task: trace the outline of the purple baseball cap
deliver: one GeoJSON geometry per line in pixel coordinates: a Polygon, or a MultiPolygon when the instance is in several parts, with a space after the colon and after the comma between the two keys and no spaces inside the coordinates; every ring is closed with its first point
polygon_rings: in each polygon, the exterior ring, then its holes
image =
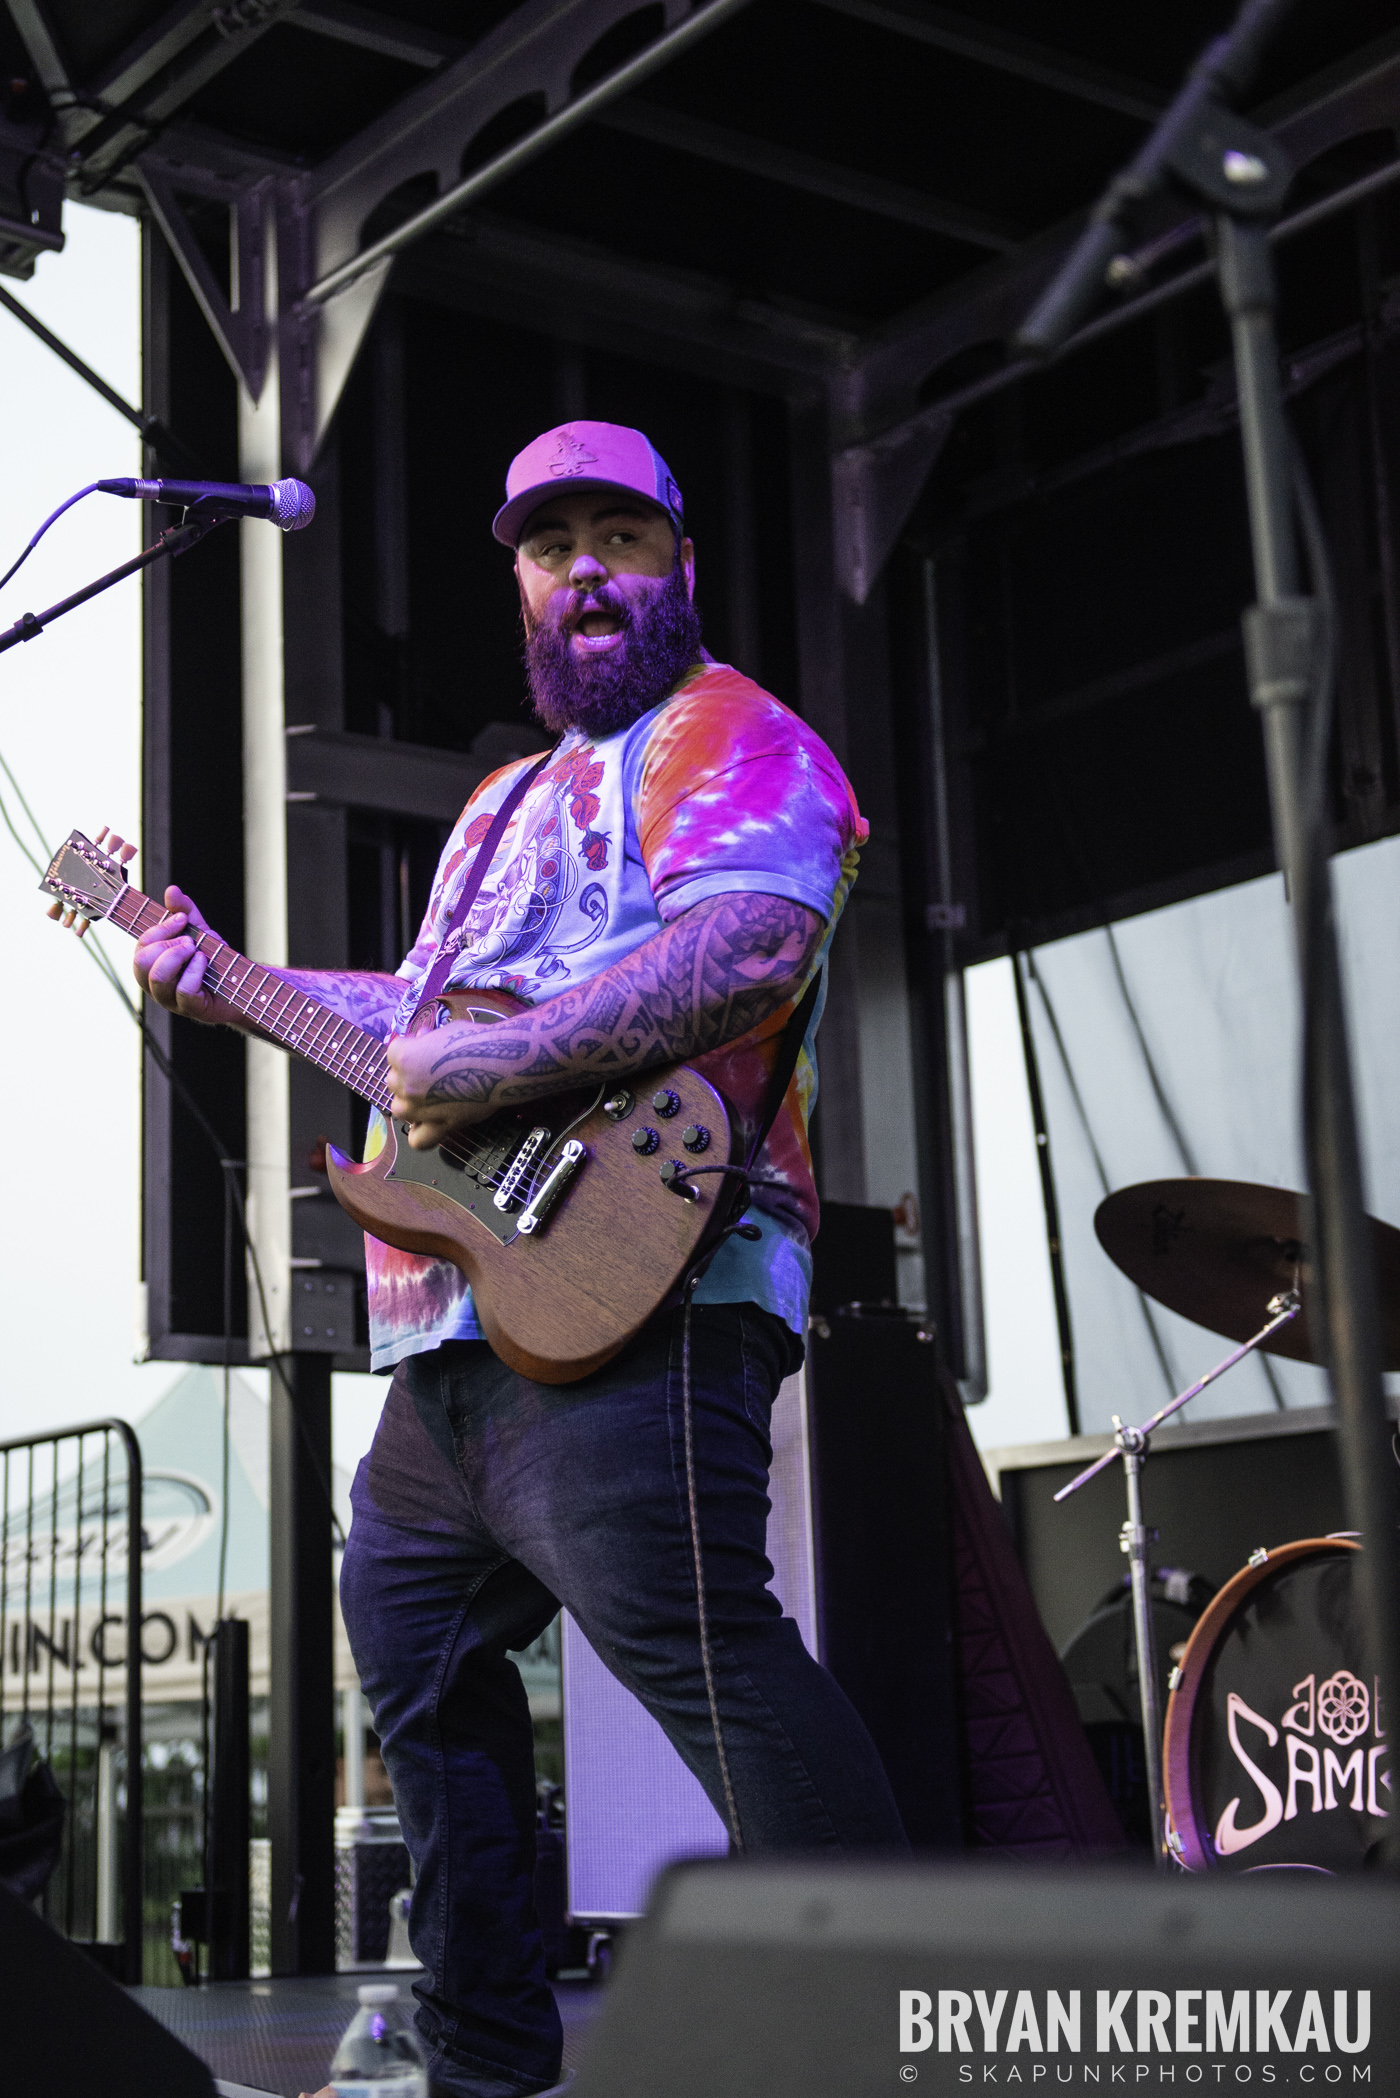
{"type": "Polygon", "coordinates": [[[683,499],[666,463],[641,431],[604,422],[575,420],[545,432],[522,450],[511,463],[506,478],[506,502],[492,521],[496,540],[515,549],[528,518],[557,490],[582,493],[618,489],[642,496],[667,512],[678,531],[683,530],[683,499]]]}

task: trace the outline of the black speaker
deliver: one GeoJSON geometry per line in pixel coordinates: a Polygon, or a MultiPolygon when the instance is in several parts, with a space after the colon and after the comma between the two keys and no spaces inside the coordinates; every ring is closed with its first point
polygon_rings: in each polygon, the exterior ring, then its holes
{"type": "Polygon", "coordinates": [[[648,1917],[622,1945],[610,1993],[580,2061],[575,2098],[884,2098],[901,2085],[933,2098],[973,2088],[1235,2090],[1240,2084],[1395,2091],[1400,2083],[1400,1950],[1394,1881],[1281,1872],[1222,1879],[1136,1871],[715,1861],[675,1867],[660,1883],[648,1917]]]}
{"type": "Polygon", "coordinates": [[[907,1831],[916,1848],[961,1849],[965,1836],[952,1618],[952,1569],[936,1354],[931,1330],[893,1308],[888,1313],[862,1308],[814,1316],[808,1338],[806,1382],[817,1611],[821,1657],[866,1723],[883,1762],[907,1831]]]}
{"type": "Polygon", "coordinates": [[[7,2093],[101,2094],[101,2098],[214,2098],[215,2086],[209,2069],[107,1977],[81,1949],[60,1936],[20,1900],[0,1888],[0,1985],[7,2008],[0,2046],[0,2087],[7,2093]]]}
{"type": "Polygon", "coordinates": [[[812,1246],[813,1274],[809,1309],[816,1316],[826,1315],[848,1304],[893,1305],[898,1295],[894,1218],[889,1208],[822,1201],[819,1232],[812,1246]]]}

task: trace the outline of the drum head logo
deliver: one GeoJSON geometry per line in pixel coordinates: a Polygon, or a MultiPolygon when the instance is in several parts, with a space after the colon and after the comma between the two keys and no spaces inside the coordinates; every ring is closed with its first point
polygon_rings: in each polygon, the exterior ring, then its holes
{"type": "Polygon", "coordinates": [[[1317,1694],[1317,1725],[1322,1732],[1338,1743],[1348,1743],[1367,1731],[1371,1697],[1365,1685],[1347,1670],[1341,1670],[1318,1687],[1317,1694]]]}
{"type": "MultiPolygon", "coordinates": [[[[1189,1730],[1190,1847],[1209,1868],[1240,1871],[1289,1866],[1335,1871],[1355,1870],[1384,1836],[1393,1809],[1386,1717],[1374,1684],[1363,1671],[1360,1615],[1354,1592],[1355,1552],[1323,1542],[1278,1568],[1250,1589],[1219,1629],[1195,1694],[1189,1730]]],[[[1183,1804],[1174,1790],[1173,1806],[1180,1830],[1183,1804]]]]}

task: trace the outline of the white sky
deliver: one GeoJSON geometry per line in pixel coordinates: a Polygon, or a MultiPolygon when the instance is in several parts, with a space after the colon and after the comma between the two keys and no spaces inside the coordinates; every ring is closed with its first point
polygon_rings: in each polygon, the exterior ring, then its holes
{"type": "MultiPolygon", "coordinates": [[[[74,939],[47,920],[32,872],[6,830],[0,832],[0,946],[5,977],[19,991],[0,1039],[0,1081],[8,1103],[6,1201],[0,1209],[0,1274],[4,1279],[4,1365],[0,1414],[8,1434],[110,1414],[138,1417],[180,1373],[180,1366],[134,1364],[139,1183],[138,1035],[74,939]]],[[[0,749],[24,790],[46,840],[54,843],[75,826],[92,835],[105,823],[134,838],[139,820],[140,591],[134,580],[72,614],[41,637],[0,657],[0,749]]],[[[9,315],[0,310],[0,370],[8,409],[4,472],[0,479],[0,574],[57,504],[90,480],[140,472],[139,447],[133,429],[9,315]]],[[[35,276],[14,293],[129,401],[139,401],[139,257],[137,224],[128,218],[70,206],[65,210],[66,251],[40,258],[35,276]]],[[[140,506],[93,494],[60,520],[0,598],[0,626],[48,605],[139,549],[140,506]]],[[[0,792],[25,833],[9,784],[0,777],[0,792]]],[[[111,952],[128,944],[111,933],[111,952]]]]}
{"type": "MultiPolygon", "coordinates": [[[[0,827],[0,966],[17,993],[0,1044],[0,1091],[11,1104],[0,1236],[4,1353],[0,1387],[0,1438],[113,1413],[137,1421],[184,1371],[180,1364],[136,1362],[136,1290],[139,1271],[139,1039],[130,1020],[74,939],[47,920],[32,871],[7,831],[0,827]]],[[[67,617],[41,638],[0,656],[0,748],[50,845],[76,827],[92,835],[104,824],[137,839],[140,813],[140,585],[134,579],[67,617]]],[[[130,425],[9,315],[0,310],[0,376],[9,410],[0,491],[0,574],[58,503],[91,480],[140,472],[139,444],[130,425]]],[[[134,219],[69,204],[65,210],[66,249],[40,258],[35,275],[14,294],[132,403],[140,399],[139,237],[134,219]]],[[[139,549],[140,505],[93,494],[58,522],[0,598],[0,628],[57,600],[139,549]]],[[[369,1441],[385,1389],[382,1379],[337,1378],[335,1460],[351,1468],[369,1441]]],[[[130,942],[112,931],[99,936],[124,975],[130,968],[130,942]]],[[[30,845],[35,843],[1,774],[0,794],[30,845]]],[[[266,1376],[252,1371],[248,1380],[265,1391],[266,1376]]]]}
{"type": "MultiPolygon", "coordinates": [[[[114,1413],[138,1421],[182,1372],[180,1365],[134,1361],[139,1260],[139,1043],[134,1027],[76,942],[46,919],[33,873],[7,832],[0,828],[0,960],[17,995],[0,1046],[0,1083],[11,1106],[0,1251],[5,1339],[0,1395],[0,1437],[114,1413]]],[[[50,845],[76,826],[92,836],[104,823],[135,839],[140,815],[140,587],[132,580],[0,659],[0,751],[16,776],[50,845]]],[[[971,971],[969,994],[992,1396],[969,1416],[983,1446],[1051,1437],[1065,1432],[1044,1234],[1008,964],[971,971]]],[[[0,309],[0,371],[9,412],[0,498],[0,574],[56,504],[89,481],[141,470],[133,429],[10,316],[0,309]]],[[[139,235],[133,219],[70,205],[65,211],[66,251],[44,257],[17,295],[130,402],[140,400],[139,235]]],[[[137,550],[141,507],[94,494],[61,519],[0,599],[0,627],[63,596],[137,550]]],[[[383,1379],[349,1375],[335,1379],[335,1461],[350,1470],[368,1445],[386,1387],[383,1379]]],[[[114,931],[101,935],[122,973],[129,971],[130,943],[114,931]]],[[[0,793],[28,837],[11,789],[0,776],[0,793]]]]}

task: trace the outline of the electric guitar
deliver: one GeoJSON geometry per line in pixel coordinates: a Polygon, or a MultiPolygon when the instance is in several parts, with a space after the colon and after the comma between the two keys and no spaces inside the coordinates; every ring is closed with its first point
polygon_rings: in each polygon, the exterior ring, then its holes
{"type": "MultiPolygon", "coordinates": [[[[382,1113],[386,1138],[377,1155],[359,1164],[327,1144],[327,1171],[333,1193],[358,1225],[393,1248],[450,1260],[467,1276],[484,1333],[496,1354],[516,1371],[545,1384],[567,1383],[588,1375],[618,1352],[674,1290],[697,1253],[731,1213],[733,1179],[721,1174],[686,1180],[686,1167],[738,1164],[740,1139],[720,1094],[685,1063],[506,1109],[424,1151],[408,1145],[409,1122],[393,1120],[385,1045],[377,1038],[207,932],[196,937],[209,962],[203,984],[278,1042],[335,1078],[382,1113]]],[[[40,886],[58,900],[50,914],[80,932],[101,918],[136,938],[172,914],[130,884],[124,864],[134,850],[103,832],[107,851],[75,830],[53,858],[40,886]]],[[[500,990],[446,991],[413,1017],[410,1034],[462,1020],[489,1024],[524,1008],[523,1002],[500,990]]]]}

